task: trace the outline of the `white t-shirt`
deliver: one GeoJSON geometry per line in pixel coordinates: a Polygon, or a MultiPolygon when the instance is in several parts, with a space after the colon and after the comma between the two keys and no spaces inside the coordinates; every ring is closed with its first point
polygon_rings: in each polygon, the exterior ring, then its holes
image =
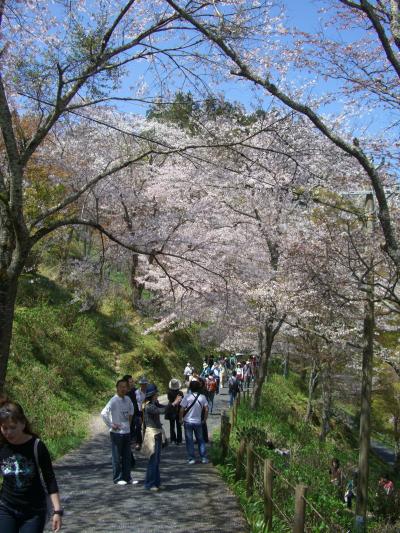
{"type": "Polygon", "coordinates": [[[186,366],[184,370],[184,376],[186,377],[190,377],[188,376],[192,375],[193,371],[191,367],[192,366],[186,366]]]}
{"type": "Polygon", "coordinates": [[[126,396],[122,397],[115,395],[110,400],[101,412],[101,415],[105,423],[110,429],[110,431],[121,434],[130,433],[130,429],[129,416],[133,416],[134,410],[133,404],[130,398],[126,396]],[[119,429],[112,429],[112,424],[119,424],[119,429]]]}
{"type": "Polygon", "coordinates": [[[190,392],[185,395],[180,404],[181,408],[185,409],[191,405],[196,397],[198,396],[196,401],[184,418],[184,422],[195,424],[202,424],[201,416],[203,407],[208,407],[208,402],[206,398],[203,394],[199,394],[190,392]]]}
{"type": "Polygon", "coordinates": [[[139,411],[141,412],[143,411],[142,406],[146,396],[146,393],[141,391],[141,389],[137,389],[136,392],[135,391],[139,411]]]}

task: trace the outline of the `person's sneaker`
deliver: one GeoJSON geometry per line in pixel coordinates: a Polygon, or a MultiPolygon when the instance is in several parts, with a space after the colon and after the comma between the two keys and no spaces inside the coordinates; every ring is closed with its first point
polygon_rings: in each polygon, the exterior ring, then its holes
{"type": "Polygon", "coordinates": [[[194,459],[190,459],[189,461],[188,459],[188,464],[191,465],[196,464],[196,460],[194,459]]]}
{"type": "Polygon", "coordinates": [[[202,457],[201,459],[201,463],[204,464],[208,464],[209,462],[209,461],[206,457],[202,457]]]}
{"type": "Polygon", "coordinates": [[[117,483],[117,485],[127,485],[128,483],[124,480],[119,480],[117,483]]]}
{"type": "Polygon", "coordinates": [[[128,481],[128,484],[135,485],[139,483],[139,480],[135,480],[131,479],[133,480],[128,481]]]}
{"type": "Polygon", "coordinates": [[[160,490],[159,487],[154,486],[149,489],[149,490],[154,492],[158,492],[160,490]]]}

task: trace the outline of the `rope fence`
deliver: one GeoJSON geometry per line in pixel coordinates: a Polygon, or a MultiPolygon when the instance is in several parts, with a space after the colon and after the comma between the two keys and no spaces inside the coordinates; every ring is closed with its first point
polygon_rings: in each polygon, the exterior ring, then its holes
{"type": "MultiPolygon", "coordinates": [[[[334,523],[322,515],[307,497],[308,487],[301,483],[295,485],[288,480],[278,469],[274,467],[270,459],[265,459],[255,451],[251,443],[242,438],[236,450],[230,446],[230,438],[232,430],[236,425],[238,410],[241,401],[239,393],[234,403],[230,415],[224,410],[221,416],[221,436],[220,440],[222,460],[225,461],[229,453],[236,458],[235,467],[235,481],[245,479],[246,495],[250,498],[255,492],[262,496],[264,504],[264,532],[272,531],[272,522],[274,513],[281,517],[293,533],[303,533],[312,532],[312,524],[325,525],[330,533],[343,533],[345,528],[334,523]],[[286,502],[293,497],[294,503],[293,517],[291,517],[282,509],[277,500],[277,495],[282,497],[286,502]],[[308,514],[306,521],[306,510],[308,514]]],[[[243,395],[244,400],[249,399],[249,393],[247,390],[243,395]]]]}

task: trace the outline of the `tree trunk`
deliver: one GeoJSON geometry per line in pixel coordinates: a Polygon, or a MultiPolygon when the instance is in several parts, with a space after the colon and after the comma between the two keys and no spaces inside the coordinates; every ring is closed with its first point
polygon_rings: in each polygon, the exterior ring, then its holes
{"type": "Polygon", "coordinates": [[[4,274],[0,280],[0,392],[3,392],[4,388],[10,351],[15,305],[18,281],[18,277],[16,276],[10,279],[4,274]]]}
{"type": "MultiPolygon", "coordinates": [[[[374,343],[375,316],[374,299],[374,282],[373,259],[371,252],[368,263],[369,267],[366,276],[366,297],[364,313],[363,342],[362,376],[361,397],[360,431],[359,440],[359,472],[357,492],[355,522],[355,529],[356,533],[364,533],[367,529],[367,516],[368,494],[369,470],[369,457],[371,425],[371,407],[374,343]]],[[[366,201],[367,230],[368,234],[372,234],[373,228],[373,217],[374,210],[372,194],[368,194],[366,201]]]]}
{"type": "Polygon", "coordinates": [[[393,418],[393,428],[395,444],[395,462],[394,467],[396,472],[399,473],[400,471],[400,429],[399,424],[400,420],[399,417],[395,416],[393,418]]]}
{"type": "Polygon", "coordinates": [[[288,378],[289,374],[290,362],[290,356],[289,352],[287,352],[284,359],[283,366],[283,374],[285,378],[288,378]]]}
{"type": "Polygon", "coordinates": [[[74,227],[69,228],[69,229],[66,242],[61,253],[59,273],[58,274],[58,278],[61,282],[62,281],[67,271],[66,267],[66,263],[68,259],[72,241],[74,233],[74,227]]]}
{"type": "Polygon", "coordinates": [[[319,371],[316,359],[312,358],[312,366],[310,371],[308,387],[308,400],[307,409],[305,417],[305,421],[308,422],[310,421],[313,413],[313,398],[315,390],[318,384],[319,375],[319,371]]]}
{"type": "Polygon", "coordinates": [[[323,400],[322,415],[321,429],[319,437],[320,442],[326,442],[326,437],[330,430],[330,419],[332,412],[332,393],[330,373],[330,367],[324,367],[322,374],[322,396],[323,400]]]}
{"type": "Polygon", "coordinates": [[[139,283],[136,278],[138,266],[139,256],[137,253],[132,254],[131,272],[130,281],[132,294],[131,298],[132,304],[133,309],[140,310],[142,301],[143,284],[139,283]]]}
{"type": "Polygon", "coordinates": [[[264,328],[264,346],[261,355],[260,363],[258,371],[255,382],[254,389],[252,397],[251,404],[252,409],[256,409],[260,406],[262,388],[265,381],[267,377],[268,370],[268,366],[272,349],[273,341],[275,336],[277,332],[274,332],[273,325],[273,321],[266,321],[264,328]]]}

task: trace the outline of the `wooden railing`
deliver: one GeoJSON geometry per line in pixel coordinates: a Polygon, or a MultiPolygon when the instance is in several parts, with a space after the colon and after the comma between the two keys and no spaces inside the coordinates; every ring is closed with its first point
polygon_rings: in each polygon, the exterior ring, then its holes
{"type": "MultiPolygon", "coordinates": [[[[334,533],[344,532],[345,528],[333,523],[322,515],[306,497],[308,488],[305,484],[301,483],[294,485],[287,480],[280,471],[275,468],[271,460],[263,458],[255,452],[252,444],[241,438],[237,449],[230,448],[230,438],[232,430],[236,425],[238,410],[241,400],[240,393],[236,399],[229,415],[225,410],[221,416],[221,429],[220,440],[222,461],[225,461],[229,453],[236,457],[235,476],[236,481],[245,478],[246,494],[249,498],[257,491],[264,501],[264,523],[265,531],[271,532],[274,513],[278,514],[284,521],[293,533],[305,533],[313,530],[306,524],[306,511],[314,516],[314,520],[318,521],[319,525],[324,524],[329,532],[334,533]],[[292,517],[288,516],[273,498],[274,481],[278,477],[294,495],[294,511],[292,517]]],[[[244,400],[249,400],[249,391],[245,391],[242,395],[244,400]]]]}

